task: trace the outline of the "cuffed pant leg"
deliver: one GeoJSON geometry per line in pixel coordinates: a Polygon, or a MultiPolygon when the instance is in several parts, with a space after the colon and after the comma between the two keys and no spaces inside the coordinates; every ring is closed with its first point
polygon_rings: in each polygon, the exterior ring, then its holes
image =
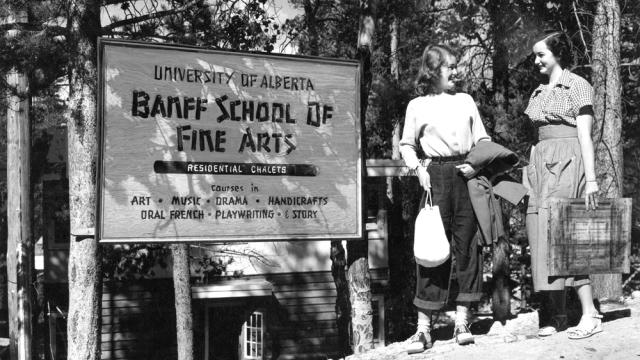
{"type": "Polygon", "coordinates": [[[466,180],[459,174],[454,180],[455,184],[454,189],[454,204],[455,208],[453,217],[452,234],[452,239],[453,251],[456,258],[456,268],[457,280],[459,287],[459,293],[456,299],[457,302],[476,302],[481,300],[482,294],[482,249],[479,245],[476,235],[478,228],[477,222],[469,196],[466,180]]]}
{"type": "Polygon", "coordinates": [[[450,275],[451,261],[449,260],[439,266],[429,268],[416,264],[416,295],[413,302],[416,307],[425,310],[440,310],[445,306],[447,301],[450,275]]]}
{"type": "MultiPolygon", "coordinates": [[[[439,310],[444,307],[448,298],[451,264],[451,259],[436,267],[424,267],[418,264],[416,266],[416,291],[414,301],[414,305],[420,309],[427,310],[439,310]]],[[[447,165],[433,164],[429,166],[429,173],[431,177],[433,205],[438,205],[446,235],[450,238],[452,206],[451,201],[451,186],[447,170],[447,165]]]]}

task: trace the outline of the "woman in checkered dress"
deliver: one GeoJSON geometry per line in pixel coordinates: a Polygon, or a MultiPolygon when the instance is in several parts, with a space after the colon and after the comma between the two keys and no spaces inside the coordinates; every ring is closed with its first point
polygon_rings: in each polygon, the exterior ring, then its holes
{"type": "Polygon", "coordinates": [[[532,93],[526,113],[538,131],[538,143],[531,149],[530,162],[523,174],[524,185],[530,190],[526,221],[528,237],[531,249],[534,290],[544,292],[539,335],[546,336],[567,329],[565,288],[574,287],[580,299],[583,315],[578,326],[568,329],[569,338],[576,339],[585,338],[602,331],[601,318],[594,305],[589,275],[566,277],[549,276],[547,268],[548,241],[545,221],[538,221],[538,210],[547,206],[545,201],[552,197],[584,198],[586,207],[596,209],[598,187],[594,167],[594,153],[591,131],[593,119],[592,96],[592,87],[586,80],[566,69],[571,65],[570,43],[566,35],[562,33],[552,33],[536,43],[533,48],[535,63],[541,73],[548,76],[548,83],[541,84],[532,93]]]}

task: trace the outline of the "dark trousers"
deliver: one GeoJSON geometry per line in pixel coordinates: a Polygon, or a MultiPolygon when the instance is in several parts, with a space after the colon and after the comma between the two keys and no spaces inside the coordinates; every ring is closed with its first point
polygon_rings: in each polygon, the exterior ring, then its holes
{"type": "MultiPolygon", "coordinates": [[[[455,167],[463,161],[445,162],[439,163],[434,161],[429,165],[428,170],[431,180],[433,204],[439,207],[446,234],[452,246],[452,256],[455,256],[455,268],[459,291],[456,302],[476,302],[480,300],[482,295],[482,247],[478,245],[475,235],[478,227],[469,196],[466,180],[455,167]]],[[[427,310],[438,310],[444,307],[449,297],[449,285],[451,274],[451,258],[440,266],[428,268],[417,265],[417,285],[414,305],[420,309],[427,310]]]]}

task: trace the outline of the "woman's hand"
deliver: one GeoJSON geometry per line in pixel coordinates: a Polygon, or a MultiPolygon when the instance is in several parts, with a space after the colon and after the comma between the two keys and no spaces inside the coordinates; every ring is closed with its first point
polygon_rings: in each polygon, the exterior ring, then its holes
{"type": "Polygon", "coordinates": [[[427,169],[425,166],[420,165],[416,169],[420,184],[427,192],[431,187],[430,178],[427,169]]]}
{"type": "Polygon", "coordinates": [[[585,189],[585,205],[588,210],[595,210],[598,205],[598,193],[599,189],[598,185],[596,181],[587,181],[585,189]]]}
{"type": "Polygon", "coordinates": [[[457,165],[456,168],[468,179],[474,176],[476,172],[474,168],[470,165],[465,163],[466,164],[457,165]]]}

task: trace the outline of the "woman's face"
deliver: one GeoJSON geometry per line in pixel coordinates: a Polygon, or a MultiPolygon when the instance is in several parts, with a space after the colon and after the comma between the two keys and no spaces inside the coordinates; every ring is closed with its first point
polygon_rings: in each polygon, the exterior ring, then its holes
{"type": "Polygon", "coordinates": [[[539,69],[540,73],[547,75],[550,75],[555,68],[560,66],[556,58],[552,52],[548,49],[544,41],[540,41],[533,46],[533,52],[535,56],[535,64],[539,69]]]}
{"type": "Polygon", "coordinates": [[[448,55],[445,60],[440,70],[441,71],[440,76],[439,87],[441,91],[447,91],[452,90],[455,86],[455,81],[457,74],[457,62],[455,57],[451,55],[448,55]]]}

